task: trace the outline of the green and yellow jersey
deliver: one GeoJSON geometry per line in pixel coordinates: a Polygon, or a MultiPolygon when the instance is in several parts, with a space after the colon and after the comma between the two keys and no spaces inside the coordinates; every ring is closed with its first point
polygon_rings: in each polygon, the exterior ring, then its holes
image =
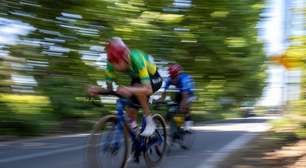
{"type": "MultiPolygon", "coordinates": [[[[153,59],[150,55],[146,54],[141,51],[137,50],[131,50],[129,56],[129,57],[131,64],[128,72],[130,77],[133,79],[140,79],[141,83],[144,84],[150,84],[150,76],[152,76],[156,73],[157,69],[157,67],[153,59]]],[[[107,62],[106,75],[106,81],[108,82],[112,82],[115,76],[114,75],[113,67],[111,63],[107,62]]]]}

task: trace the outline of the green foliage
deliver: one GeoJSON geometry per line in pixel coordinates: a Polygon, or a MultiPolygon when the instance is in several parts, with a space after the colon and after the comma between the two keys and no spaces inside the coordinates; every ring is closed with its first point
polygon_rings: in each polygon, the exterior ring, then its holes
{"type": "MultiPolygon", "coordinates": [[[[37,29],[19,39],[24,42],[7,46],[13,59],[4,59],[0,66],[1,92],[12,93],[10,87],[14,82],[9,80],[11,73],[33,76],[37,82],[32,94],[47,97],[49,101],[46,113],[50,113],[54,120],[63,120],[71,118],[84,118],[96,116],[100,113],[99,108],[86,103],[79,102],[77,98],[86,96],[85,89],[88,84],[95,84],[97,80],[103,79],[103,70],[99,70],[93,66],[94,62],[82,59],[85,52],[92,52],[91,46],[104,46],[106,39],[113,36],[121,36],[131,48],[138,48],[153,55],[159,62],[177,62],[183,65],[186,71],[194,76],[198,90],[199,101],[194,104],[194,111],[199,114],[205,115],[204,119],[221,118],[225,117],[222,113],[239,106],[243,101],[254,101],[260,96],[264,86],[265,72],[263,46],[258,40],[256,25],[260,19],[259,15],[263,6],[263,0],[236,1],[218,0],[194,0],[182,7],[175,6],[173,1],[118,0],[62,1],[43,1],[39,0],[22,4],[15,0],[2,0],[0,4],[1,17],[18,20],[29,24],[37,29]],[[19,70],[7,65],[7,62],[27,65],[31,62],[43,62],[43,66],[36,66],[31,70],[19,70]],[[226,104],[221,101],[225,98],[230,101],[226,104]]],[[[9,115],[15,111],[9,107],[11,102],[3,104],[5,108],[11,111],[6,117],[13,121],[15,117],[9,115]]],[[[123,76],[120,81],[128,83],[123,76]]],[[[95,59],[100,52],[94,52],[95,59]]],[[[30,126],[33,130],[36,126],[30,126]]]]}
{"type": "Polygon", "coordinates": [[[54,117],[51,112],[51,108],[47,97],[39,96],[32,96],[12,94],[0,94],[0,105],[1,109],[0,114],[0,131],[1,135],[12,134],[20,135],[24,136],[38,134],[44,132],[52,127],[52,118],[54,117]]]}

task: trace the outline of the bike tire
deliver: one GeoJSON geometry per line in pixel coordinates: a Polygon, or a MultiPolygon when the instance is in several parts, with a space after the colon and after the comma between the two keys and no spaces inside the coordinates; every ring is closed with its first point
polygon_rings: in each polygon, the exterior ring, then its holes
{"type": "MultiPolygon", "coordinates": [[[[100,159],[99,152],[102,152],[101,151],[99,143],[101,142],[101,138],[105,137],[105,127],[106,127],[108,123],[115,125],[118,118],[114,115],[108,115],[98,120],[94,126],[91,134],[89,137],[87,149],[87,164],[88,168],[109,168],[109,166],[103,166],[102,164],[107,161],[107,159],[101,158],[100,159]]],[[[123,136],[123,146],[119,148],[124,147],[123,156],[122,160],[116,160],[120,168],[124,168],[127,166],[127,162],[129,154],[129,144],[128,129],[126,125],[125,124],[123,130],[122,128],[123,136]]]]}
{"type": "MultiPolygon", "coordinates": [[[[144,153],[144,159],[147,166],[148,167],[156,167],[161,162],[164,157],[166,153],[167,147],[167,132],[166,123],[163,117],[159,114],[154,114],[153,117],[152,117],[157,126],[157,128],[156,130],[151,137],[146,138],[146,146],[148,147],[148,144],[150,141],[150,139],[154,137],[159,135],[162,137],[162,141],[163,145],[159,145],[155,144],[153,149],[151,148],[147,148],[145,152],[144,153]],[[154,149],[158,156],[158,158],[156,159],[152,159],[150,155],[153,151],[154,149]],[[162,131],[162,133],[159,132],[162,131]]],[[[151,146],[152,148],[153,146],[153,145],[151,146]]]]}

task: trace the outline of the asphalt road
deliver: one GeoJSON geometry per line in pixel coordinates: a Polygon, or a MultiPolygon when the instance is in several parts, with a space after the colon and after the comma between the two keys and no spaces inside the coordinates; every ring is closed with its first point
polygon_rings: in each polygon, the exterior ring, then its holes
{"type": "MultiPolygon", "coordinates": [[[[268,120],[276,118],[270,116],[268,117],[257,117],[242,119],[236,119],[215,123],[198,125],[194,126],[196,137],[194,144],[191,150],[187,151],[174,146],[164,159],[160,166],[160,167],[169,168],[175,167],[176,168],[210,168],[217,167],[217,163],[221,161],[232,152],[237,149],[245,147],[248,142],[260,133],[269,129],[268,120]]],[[[6,143],[0,143],[0,168],[85,168],[85,151],[88,134],[79,134],[77,135],[72,135],[53,137],[19,141],[6,143]]],[[[142,160],[139,165],[131,162],[127,166],[140,168],[146,166],[142,160]]]]}

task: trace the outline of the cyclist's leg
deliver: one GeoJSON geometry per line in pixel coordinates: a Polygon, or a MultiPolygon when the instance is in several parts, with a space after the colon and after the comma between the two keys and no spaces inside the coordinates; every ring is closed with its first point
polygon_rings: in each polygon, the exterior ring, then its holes
{"type": "Polygon", "coordinates": [[[166,121],[168,122],[172,120],[177,110],[177,107],[174,107],[170,106],[165,116],[166,121]]]}
{"type": "MultiPolygon", "coordinates": [[[[131,105],[128,105],[127,109],[127,113],[129,120],[129,124],[131,128],[134,132],[138,137],[139,131],[137,125],[137,115],[139,108],[134,106],[133,105],[136,98],[134,97],[133,97],[130,99],[132,103],[131,105]]],[[[139,162],[139,158],[140,152],[135,145],[136,145],[133,141],[132,147],[133,159],[135,162],[139,162]]]]}
{"type": "Polygon", "coordinates": [[[187,109],[186,107],[185,115],[185,119],[184,130],[190,130],[193,125],[193,123],[190,112],[191,111],[190,108],[191,105],[189,103],[187,109]]]}
{"type": "MultiPolygon", "coordinates": [[[[130,103],[128,105],[127,112],[129,117],[131,121],[130,123],[132,128],[134,128],[137,120],[137,114],[139,110],[139,109],[142,105],[140,104],[139,99],[137,95],[133,95],[128,99],[130,99],[130,103]]],[[[131,85],[136,87],[141,85],[141,81],[140,78],[132,78],[130,86],[131,85]]],[[[144,113],[146,114],[149,112],[146,110],[144,110],[144,113]]]]}
{"type": "MultiPolygon", "coordinates": [[[[190,130],[193,124],[193,123],[190,112],[191,110],[190,111],[192,103],[192,102],[190,98],[187,98],[187,106],[182,110],[184,111],[179,111],[184,114],[184,130],[190,130]]],[[[180,92],[181,93],[177,93],[175,97],[175,102],[178,102],[176,103],[181,104],[182,98],[182,93],[180,92]]]]}
{"type": "MultiPolygon", "coordinates": [[[[131,104],[129,104],[129,107],[133,108],[138,111],[140,107],[142,107],[144,112],[145,117],[146,116],[150,115],[150,111],[148,102],[149,98],[150,97],[146,95],[142,95],[138,94],[139,95],[134,95],[131,97],[130,98],[131,104]]],[[[141,85],[137,79],[133,79],[132,83],[131,85],[136,87],[141,85]]]]}
{"type": "Polygon", "coordinates": [[[149,104],[148,99],[149,101],[149,96],[143,95],[138,95],[136,96],[139,102],[143,108],[146,124],[144,129],[141,134],[141,135],[145,136],[149,136],[153,134],[156,128],[156,126],[152,118],[152,116],[149,108],[149,104]]]}
{"type": "MultiPolygon", "coordinates": [[[[136,121],[137,112],[141,106],[142,107],[143,107],[144,114],[146,122],[145,128],[143,130],[141,134],[141,135],[145,136],[149,136],[152,135],[155,130],[156,127],[154,123],[150,112],[148,100],[149,100],[149,96],[145,95],[133,95],[130,99],[131,103],[127,106],[129,106],[128,110],[129,116],[130,116],[136,121]]],[[[136,86],[141,85],[136,81],[136,83],[134,79],[134,82],[132,82],[132,86],[136,86]]]]}
{"type": "MultiPolygon", "coordinates": [[[[134,105],[139,105],[143,108],[146,124],[144,129],[141,135],[145,136],[149,136],[153,134],[155,130],[156,127],[154,122],[153,121],[150,110],[148,101],[149,99],[149,95],[139,94],[131,96],[131,99],[134,105]]],[[[161,86],[162,84],[162,79],[158,73],[158,71],[155,75],[151,76],[150,75],[151,82],[151,86],[154,94],[161,86]]],[[[132,81],[131,85],[136,87],[140,85],[141,85],[140,79],[138,78],[133,78],[132,81]]]]}
{"type": "Polygon", "coordinates": [[[186,121],[191,121],[191,119],[192,121],[190,112],[191,106],[191,102],[187,102],[186,106],[185,107],[182,112],[183,114],[184,112],[185,120],[186,121]]]}
{"type": "Polygon", "coordinates": [[[191,110],[192,104],[195,98],[192,94],[190,94],[187,101],[188,101],[187,116],[187,120],[191,120],[192,122],[191,114],[191,110]]]}
{"type": "Polygon", "coordinates": [[[129,106],[128,105],[127,110],[128,120],[130,121],[128,121],[131,128],[135,130],[136,128],[137,130],[137,116],[138,108],[132,107],[133,106],[129,106]]]}
{"type": "MultiPolygon", "coordinates": [[[[146,126],[142,133],[143,136],[149,136],[153,134],[156,128],[156,126],[151,115],[150,109],[149,106],[149,101],[150,95],[136,95],[138,99],[138,100],[143,108],[145,116],[146,122],[146,126]]],[[[154,75],[150,75],[151,86],[153,94],[154,93],[158,90],[159,90],[162,84],[162,79],[157,70],[156,73],[154,75]]]]}

